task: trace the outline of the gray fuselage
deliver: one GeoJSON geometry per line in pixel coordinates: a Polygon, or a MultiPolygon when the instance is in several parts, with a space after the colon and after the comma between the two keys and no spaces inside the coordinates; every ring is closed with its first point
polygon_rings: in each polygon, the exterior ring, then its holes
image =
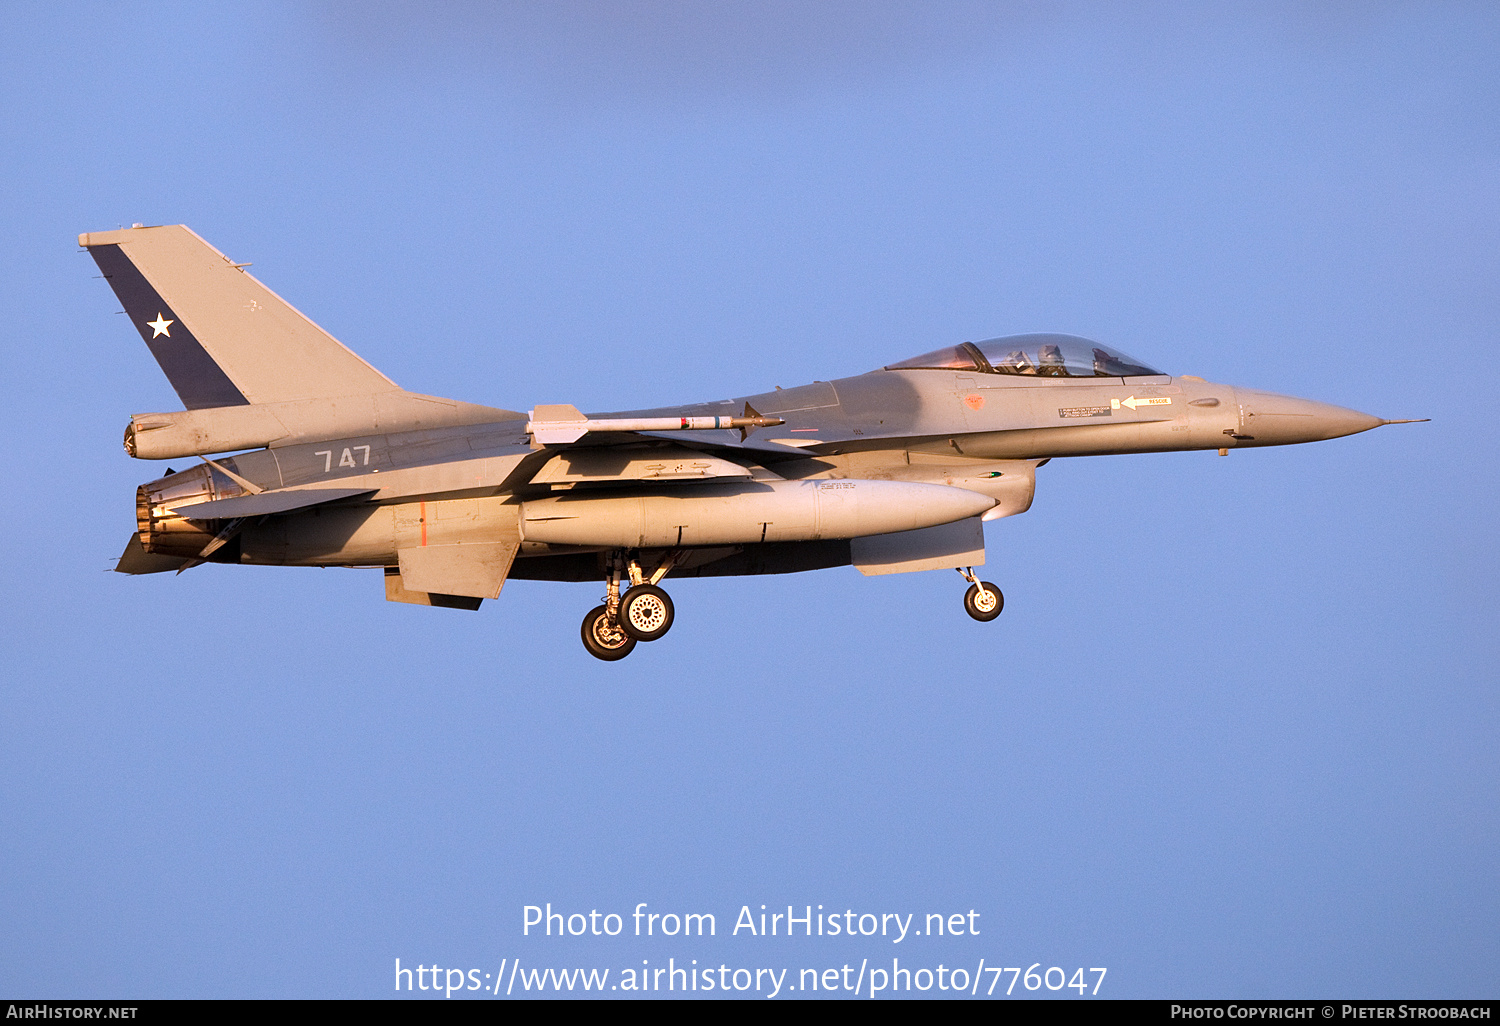
{"type": "MultiPolygon", "coordinates": [[[[986,520],[1026,511],[1031,502],[1036,465],[1053,457],[1282,445],[1337,437],[1380,425],[1379,418],[1316,402],[1163,374],[1069,377],[920,368],[891,369],[716,402],[592,416],[603,417],[710,417],[748,409],[785,422],[741,437],[737,430],[587,436],[570,448],[535,448],[521,419],[273,447],[214,461],[231,474],[265,489],[337,487],[367,492],[360,497],[266,518],[242,529],[217,560],[280,565],[391,566],[402,547],[469,542],[519,528],[522,545],[510,577],[597,578],[600,552],[620,546],[618,531],[592,539],[576,530],[563,545],[545,539],[560,502],[615,524],[622,504],[667,500],[704,518],[708,498],[764,493],[776,481],[857,480],[946,485],[994,499],[986,520]]],[[[698,545],[679,523],[675,547],[691,549],[676,575],[774,572],[848,563],[848,536],[718,536],[698,545]]],[[[142,487],[160,522],[147,550],[175,555],[196,553],[221,524],[177,519],[149,497],[197,486],[210,499],[243,495],[246,489],[227,475],[203,466],[194,485],[176,475],[142,487]],[[181,520],[176,544],[168,521],[181,520]]],[[[640,548],[669,547],[672,537],[642,533],[640,548]]]]}

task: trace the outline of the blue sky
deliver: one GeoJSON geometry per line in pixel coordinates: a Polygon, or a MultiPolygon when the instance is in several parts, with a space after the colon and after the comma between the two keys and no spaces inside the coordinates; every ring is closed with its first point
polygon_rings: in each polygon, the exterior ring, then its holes
{"type": "Polygon", "coordinates": [[[0,776],[0,994],[20,997],[385,996],[394,965],[632,967],[644,961],[800,968],[872,963],[1109,967],[1101,996],[1496,997],[1500,944],[1496,467],[1491,448],[1500,303],[1500,12],[1487,5],[689,3],[524,5],[7,5],[0,82],[0,169],[11,211],[0,257],[9,404],[0,776]],[[1006,613],[986,626],[962,615],[962,581],[947,572],[864,580],[851,568],[784,577],[677,582],[673,635],[612,666],[588,658],[576,635],[599,586],[513,582],[478,614],[389,605],[371,573],[206,566],[176,578],[105,574],[133,528],[133,487],[160,472],[119,449],[129,414],[175,408],[175,398],[74,236],[136,222],[188,224],[406,388],[520,410],[545,401],[610,410],[729,396],[861,372],[946,343],[1036,329],[1083,333],[1168,370],[1431,422],[1289,449],[1057,460],[1041,471],[1031,512],[987,526],[988,578],[1006,591],[1006,613]],[[741,905],[906,913],[981,912],[979,937],[754,939],[728,934],[741,905]],[[575,911],[711,911],[714,939],[522,937],[524,905],[575,911]]]}

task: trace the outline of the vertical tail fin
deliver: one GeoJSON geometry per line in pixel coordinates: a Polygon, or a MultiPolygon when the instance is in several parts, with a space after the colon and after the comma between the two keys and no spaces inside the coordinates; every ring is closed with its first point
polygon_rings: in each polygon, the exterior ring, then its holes
{"type": "Polygon", "coordinates": [[[79,235],[79,244],[88,249],[186,408],[192,409],[371,394],[395,390],[399,387],[270,290],[183,225],[136,228],[79,235]]]}

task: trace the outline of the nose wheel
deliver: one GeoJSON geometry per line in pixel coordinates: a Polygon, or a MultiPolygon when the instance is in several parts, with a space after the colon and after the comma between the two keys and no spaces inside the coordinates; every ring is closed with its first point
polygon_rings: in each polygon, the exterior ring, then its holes
{"type": "Polygon", "coordinates": [[[972,583],[964,596],[964,606],[967,613],[974,619],[981,622],[992,621],[1000,615],[1004,607],[1004,595],[993,583],[980,581],[970,568],[964,568],[957,571],[972,583]]]}
{"type": "Polygon", "coordinates": [[[610,570],[606,582],[607,591],[604,603],[590,611],[584,619],[581,630],[583,644],[590,654],[602,660],[611,661],[622,659],[632,651],[638,642],[659,640],[671,628],[674,617],[673,603],[667,593],[657,585],[675,565],[677,553],[669,553],[648,579],[636,559],[614,554],[609,561],[610,570]],[[622,594],[622,577],[627,570],[631,586],[622,594]]]}

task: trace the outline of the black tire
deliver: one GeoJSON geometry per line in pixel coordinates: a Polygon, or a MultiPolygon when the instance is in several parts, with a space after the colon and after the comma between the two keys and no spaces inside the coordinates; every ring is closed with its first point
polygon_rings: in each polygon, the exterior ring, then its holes
{"type": "Polygon", "coordinates": [[[992,621],[1000,615],[1004,607],[1004,596],[994,584],[987,582],[980,582],[979,584],[971,585],[964,597],[964,606],[967,613],[977,621],[985,622],[992,621]],[[981,596],[981,588],[986,594],[981,596]]]}
{"type": "Polygon", "coordinates": [[[636,640],[628,636],[616,625],[609,623],[606,605],[600,605],[589,612],[584,619],[581,628],[581,635],[584,646],[589,653],[600,660],[615,661],[623,658],[631,652],[637,644],[636,640]]]}
{"type": "Polygon", "coordinates": [[[674,611],[671,599],[663,589],[650,585],[638,585],[628,590],[621,602],[619,618],[624,632],[636,641],[647,642],[657,640],[664,636],[672,626],[674,611]]]}

